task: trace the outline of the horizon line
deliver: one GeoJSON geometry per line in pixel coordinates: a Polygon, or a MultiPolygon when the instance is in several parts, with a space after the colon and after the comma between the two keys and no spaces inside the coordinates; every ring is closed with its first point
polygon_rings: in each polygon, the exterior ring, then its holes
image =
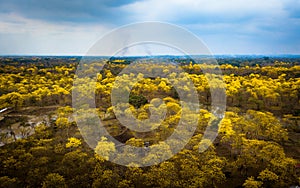
{"type": "Polygon", "coordinates": [[[193,54],[183,55],[167,54],[147,55],[138,55],[118,56],[98,55],[93,55],[73,54],[0,54],[0,57],[118,57],[122,58],[127,57],[151,57],[170,56],[178,57],[191,56],[233,56],[231,57],[238,56],[254,56],[269,57],[273,57],[292,56],[299,56],[300,58],[300,53],[298,54],[294,54],[290,53],[292,54],[193,54]]]}

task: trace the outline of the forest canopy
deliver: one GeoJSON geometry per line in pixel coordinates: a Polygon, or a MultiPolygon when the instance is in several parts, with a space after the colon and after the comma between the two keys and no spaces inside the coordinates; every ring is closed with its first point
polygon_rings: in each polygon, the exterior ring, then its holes
{"type": "MultiPolygon", "coordinates": [[[[137,59],[115,57],[110,59],[99,58],[85,67],[86,74],[96,71],[95,79],[82,77],[75,72],[81,57],[0,57],[0,131],[1,136],[0,161],[0,187],[169,187],[286,187],[300,185],[300,141],[300,59],[284,57],[243,57],[231,58],[221,57],[217,58],[223,75],[222,79],[214,74],[209,75],[210,83],[204,70],[215,70],[216,66],[204,62],[198,63],[187,58],[171,57],[164,57],[159,60],[172,63],[152,64],[145,66],[133,65],[135,73],[118,75],[124,68],[137,59]],[[133,153],[125,148],[119,156],[113,155],[118,148],[105,137],[99,138],[94,148],[90,148],[77,126],[73,116],[72,95],[73,90],[80,90],[83,98],[89,96],[89,91],[85,85],[87,80],[95,85],[95,106],[98,115],[109,134],[123,143],[142,148],[144,152],[155,151],[157,155],[143,158],[145,162],[164,156],[169,159],[157,165],[140,168],[128,161],[128,167],[111,163],[108,159],[121,160],[133,153]],[[181,67],[192,82],[197,92],[200,108],[197,114],[190,114],[185,118],[198,119],[196,130],[186,146],[178,153],[173,153],[172,147],[178,145],[178,140],[174,140],[168,145],[160,144],[174,132],[182,116],[183,108],[178,92],[171,82],[179,75],[174,71],[177,66],[181,67]],[[199,154],[199,148],[206,128],[212,124],[215,114],[211,112],[212,99],[211,90],[216,90],[226,88],[226,111],[218,129],[218,135],[213,143],[204,140],[209,147],[205,152],[199,154]],[[151,131],[141,133],[129,129],[116,120],[116,109],[127,114],[132,113],[137,120],[146,120],[157,110],[166,111],[165,118],[158,124],[153,122],[151,131]],[[111,95],[116,80],[121,78],[121,86],[134,81],[135,76],[140,78],[131,90],[125,87],[121,88],[129,91],[129,106],[114,108],[111,102],[111,95]],[[141,73],[143,68],[148,71],[167,74],[168,78],[158,77],[147,77],[141,73]],[[33,119],[42,119],[32,124],[33,119]],[[103,66],[103,70],[96,72],[98,68],[103,66]],[[74,85],[75,78],[78,83],[74,85]]],[[[188,95],[190,88],[183,85],[178,87],[188,95]]],[[[87,134],[94,134],[87,129],[87,134]]]]}

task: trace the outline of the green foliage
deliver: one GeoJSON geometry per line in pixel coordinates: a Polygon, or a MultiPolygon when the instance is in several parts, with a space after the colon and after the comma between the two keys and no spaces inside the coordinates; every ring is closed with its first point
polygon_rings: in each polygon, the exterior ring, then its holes
{"type": "Polygon", "coordinates": [[[146,104],[148,102],[146,98],[142,95],[138,95],[130,94],[129,99],[129,104],[133,105],[136,109],[137,108],[141,107],[141,106],[146,104]]]}

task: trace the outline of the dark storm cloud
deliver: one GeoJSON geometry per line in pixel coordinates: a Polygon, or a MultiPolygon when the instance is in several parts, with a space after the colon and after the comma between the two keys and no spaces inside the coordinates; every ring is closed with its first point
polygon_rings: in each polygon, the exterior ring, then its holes
{"type": "Polygon", "coordinates": [[[53,22],[98,22],[102,23],[109,22],[120,23],[124,21],[125,17],[122,12],[117,8],[124,5],[129,4],[135,2],[132,0],[126,0],[122,1],[112,0],[91,0],[87,1],[83,0],[31,0],[24,1],[20,0],[0,0],[0,11],[3,13],[15,13],[27,18],[43,20],[53,22]]]}

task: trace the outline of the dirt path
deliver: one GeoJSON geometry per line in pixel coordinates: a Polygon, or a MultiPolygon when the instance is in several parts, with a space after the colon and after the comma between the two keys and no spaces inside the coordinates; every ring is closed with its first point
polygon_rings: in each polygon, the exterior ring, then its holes
{"type": "Polygon", "coordinates": [[[17,111],[13,111],[8,114],[10,115],[32,115],[36,116],[39,115],[43,115],[48,114],[54,111],[58,108],[62,106],[56,105],[52,106],[45,106],[41,107],[39,106],[35,106],[25,107],[17,111]]]}

